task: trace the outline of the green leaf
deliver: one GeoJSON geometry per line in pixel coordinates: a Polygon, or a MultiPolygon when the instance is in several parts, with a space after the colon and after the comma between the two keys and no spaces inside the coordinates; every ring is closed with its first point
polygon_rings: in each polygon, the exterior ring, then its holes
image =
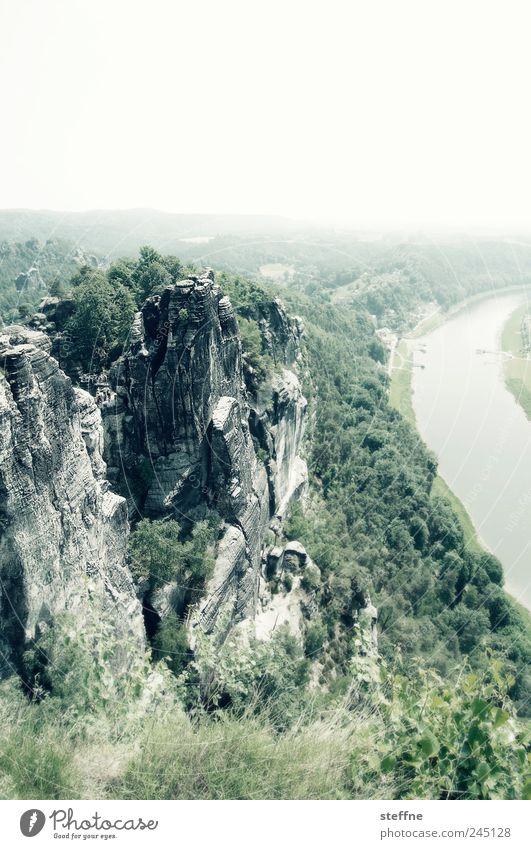
{"type": "Polygon", "coordinates": [[[420,748],[424,755],[428,758],[435,756],[439,752],[440,746],[439,742],[436,737],[432,734],[428,733],[421,738],[419,742],[420,748]]]}
{"type": "Polygon", "coordinates": [[[494,727],[497,728],[506,723],[510,718],[509,712],[499,708],[496,708],[494,715],[494,727]]]}
{"type": "Polygon", "coordinates": [[[490,769],[488,764],[484,760],[478,764],[476,771],[477,778],[482,782],[488,777],[490,773],[490,769]]]}
{"type": "Polygon", "coordinates": [[[467,739],[472,747],[475,743],[482,743],[485,739],[485,734],[484,732],[477,723],[473,723],[469,730],[467,735],[467,739]]]}
{"type": "Polygon", "coordinates": [[[383,773],[391,772],[395,768],[396,764],[396,757],[392,755],[386,755],[382,760],[380,764],[381,769],[383,773]]]}
{"type": "Polygon", "coordinates": [[[489,707],[488,703],[483,700],[477,697],[472,703],[471,708],[474,716],[479,716],[484,719],[486,716],[489,707]]]}

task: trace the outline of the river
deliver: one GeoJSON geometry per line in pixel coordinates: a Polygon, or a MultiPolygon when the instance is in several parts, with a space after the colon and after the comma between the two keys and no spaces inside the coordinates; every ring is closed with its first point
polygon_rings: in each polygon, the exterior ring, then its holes
{"type": "Polygon", "coordinates": [[[413,403],[419,431],[427,444],[438,456],[440,474],[466,507],[482,541],[502,562],[507,589],[520,602],[531,610],[531,423],[505,386],[501,345],[501,330],[513,310],[531,298],[530,291],[501,293],[471,304],[426,335],[411,342],[414,364],[412,377],[413,403]]]}

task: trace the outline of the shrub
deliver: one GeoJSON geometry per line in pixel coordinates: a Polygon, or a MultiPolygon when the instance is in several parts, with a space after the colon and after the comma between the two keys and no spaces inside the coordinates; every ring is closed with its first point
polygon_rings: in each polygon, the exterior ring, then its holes
{"type": "Polygon", "coordinates": [[[251,382],[250,388],[255,391],[261,383],[265,380],[271,369],[272,365],[270,358],[262,352],[262,340],[260,331],[256,321],[239,316],[238,323],[242,345],[243,356],[248,364],[252,369],[251,382]]]}
{"type": "Polygon", "coordinates": [[[304,640],[304,649],[306,657],[314,657],[319,654],[325,642],[327,635],[326,627],[321,622],[311,622],[307,627],[304,640]]]}
{"type": "MultiPolygon", "coordinates": [[[[530,791],[527,762],[528,735],[516,722],[513,706],[506,693],[513,682],[502,675],[502,666],[498,660],[492,660],[490,666],[482,675],[462,667],[454,684],[445,684],[434,672],[420,669],[417,674],[405,673],[399,669],[386,679],[382,691],[378,684],[372,688],[378,711],[382,717],[384,733],[377,743],[381,759],[373,765],[373,778],[382,773],[392,775],[399,794],[394,798],[473,799],[514,799],[527,797],[530,791]]],[[[357,762],[352,766],[358,777],[361,764],[357,762]]]]}
{"type": "Polygon", "coordinates": [[[139,581],[147,579],[152,590],[172,580],[179,580],[189,588],[202,585],[211,576],[214,566],[214,543],[216,539],[219,520],[215,514],[211,514],[208,519],[196,523],[189,538],[184,540],[180,525],[174,520],[157,520],[141,519],[130,536],[129,547],[131,558],[131,569],[134,577],[139,581]]]}
{"type": "Polygon", "coordinates": [[[186,630],[185,626],[180,621],[175,612],[171,610],[162,620],[152,641],[152,652],[154,660],[165,660],[170,670],[177,676],[185,669],[190,655],[186,630]]]}

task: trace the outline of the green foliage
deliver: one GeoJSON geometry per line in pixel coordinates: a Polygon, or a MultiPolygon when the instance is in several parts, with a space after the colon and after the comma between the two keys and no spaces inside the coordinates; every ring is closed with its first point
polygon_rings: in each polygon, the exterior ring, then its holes
{"type": "Polygon", "coordinates": [[[244,362],[250,369],[250,379],[248,383],[254,392],[259,386],[266,378],[271,369],[272,365],[271,359],[262,352],[262,339],[260,331],[256,321],[241,316],[238,320],[238,324],[240,332],[244,362]]]}
{"type": "Polygon", "coordinates": [[[237,715],[249,713],[266,716],[276,729],[283,730],[299,721],[304,710],[306,697],[305,689],[308,679],[309,666],[297,641],[283,627],[274,633],[272,639],[267,641],[252,640],[247,645],[234,635],[220,645],[218,632],[222,632],[224,624],[220,623],[214,635],[198,634],[194,661],[192,665],[192,680],[195,671],[203,703],[210,710],[220,707],[229,708],[237,715]]]}
{"type": "Polygon", "coordinates": [[[102,273],[85,267],[73,280],[75,311],[66,324],[61,345],[61,364],[70,371],[78,368],[85,372],[98,373],[118,357],[129,332],[134,312],[134,303],[130,293],[125,287],[117,282],[113,283],[102,273]]]}
{"type": "Polygon", "coordinates": [[[178,677],[186,667],[191,657],[189,650],[186,629],[182,621],[190,604],[195,603],[213,572],[215,560],[214,548],[218,533],[219,521],[217,514],[211,513],[208,518],[196,523],[187,538],[175,520],[155,520],[141,519],[129,537],[129,548],[132,574],[139,584],[144,584],[145,595],[148,600],[153,591],[172,581],[176,582],[180,592],[172,610],[164,616],[152,638],[152,653],[155,660],[165,660],[169,669],[178,677]]]}
{"type": "Polygon", "coordinates": [[[159,293],[167,286],[184,276],[187,270],[176,256],[163,256],[150,246],[145,246],[140,248],[138,260],[122,259],[115,261],[111,266],[108,273],[109,281],[126,286],[130,289],[138,306],[141,306],[147,297],[159,293]]]}
{"type": "Polygon", "coordinates": [[[314,659],[320,652],[327,638],[327,631],[322,622],[312,621],[308,626],[306,630],[304,642],[304,648],[306,656],[314,659]]]}
{"type": "Polygon", "coordinates": [[[239,317],[256,320],[261,314],[263,310],[268,308],[273,296],[272,291],[262,284],[258,285],[257,283],[241,277],[226,273],[219,274],[219,282],[225,293],[231,300],[231,302],[237,311],[239,317]]]}
{"type": "MultiPolygon", "coordinates": [[[[383,721],[384,735],[377,740],[377,748],[367,764],[369,781],[382,773],[391,774],[397,789],[397,798],[472,799],[520,799],[526,792],[529,739],[528,732],[520,727],[514,715],[514,707],[508,697],[508,688],[513,682],[503,676],[500,661],[492,661],[481,674],[462,667],[453,685],[446,684],[434,673],[422,668],[415,674],[400,669],[373,686],[372,692],[376,708],[383,721]]],[[[353,767],[358,777],[360,764],[356,762],[353,767]]]]}
{"type": "Polygon", "coordinates": [[[170,670],[178,677],[187,666],[190,653],[185,625],[179,619],[175,611],[170,611],[162,620],[152,640],[152,653],[154,660],[165,660],[170,670]]]}
{"type": "Polygon", "coordinates": [[[368,592],[379,610],[379,643],[382,654],[389,659],[400,649],[407,657],[420,656],[445,675],[464,655],[471,654],[474,665],[481,668],[486,662],[488,648],[496,649],[516,679],[510,693],[528,713],[531,695],[527,670],[531,662],[531,628],[501,589],[503,575],[499,561],[465,539],[460,519],[447,499],[433,494],[437,463],[409,423],[387,404],[387,377],[371,355],[374,326],[361,314],[287,294],[292,309],[303,315],[306,327],[306,355],[315,390],[315,420],[311,427],[309,464],[313,493],[305,512],[296,504],[284,528],[287,539],[299,539],[322,571],[323,587],[320,597],[322,617],[332,638],[327,650],[340,671],[356,650],[350,635],[352,616],[368,592]]]}
{"type": "Polygon", "coordinates": [[[130,536],[129,545],[132,572],[137,581],[147,580],[152,590],[170,581],[177,580],[188,588],[202,586],[211,575],[214,567],[214,547],[219,521],[215,514],[211,514],[209,519],[196,523],[188,540],[184,539],[180,525],[174,520],[156,520],[142,519],[136,526],[130,536]]]}
{"type": "Polygon", "coordinates": [[[64,712],[71,716],[84,717],[110,705],[123,704],[139,696],[149,672],[148,658],[139,654],[136,642],[118,634],[109,623],[105,623],[90,610],[81,627],[74,616],[67,614],[57,617],[55,621],[24,654],[25,681],[34,699],[50,698],[61,704],[64,712]],[[128,675],[115,675],[115,667],[127,661],[128,675]]]}
{"type": "Polygon", "coordinates": [[[194,720],[186,716],[164,682],[166,696],[150,694],[148,712],[135,708],[149,694],[145,684],[136,703],[126,691],[122,702],[93,708],[93,719],[64,710],[63,696],[29,704],[9,681],[0,685],[0,793],[7,798],[258,799],[280,798],[461,799],[528,799],[530,788],[529,731],[516,719],[500,664],[495,661],[481,674],[461,667],[453,685],[444,682],[434,673],[398,662],[389,671],[373,657],[358,657],[352,665],[346,687],[333,687],[327,705],[311,696],[302,683],[285,698],[283,688],[292,681],[293,668],[283,675],[282,663],[292,664],[296,655],[280,635],[272,653],[265,644],[246,648],[232,646],[221,659],[219,697],[230,690],[234,698],[222,710],[196,711],[194,720]],[[267,695],[260,695],[261,673],[266,673],[267,695]]]}
{"type": "Polygon", "coordinates": [[[173,520],[155,520],[143,519],[136,525],[129,538],[129,548],[131,559],[131,570],[134,578],[139,582],[147,579],[152,588],[159,587],[172,580],[180,573],[183,566],[183,549],[181,541],[181,530],[179,524],[173,520]]]}

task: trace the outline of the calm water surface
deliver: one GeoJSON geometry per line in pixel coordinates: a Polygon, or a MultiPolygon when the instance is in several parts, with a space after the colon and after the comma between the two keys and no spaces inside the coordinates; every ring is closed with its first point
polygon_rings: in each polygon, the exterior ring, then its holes
{"type": "Polygon", "coordinates": [[[508,317],[520,305],[531,299],[531,291],[495,295],[470,306],[449,319],[446,323],[413,343],[413,402],[419,430],[427,444],[439,457],[439,472],[466,507],[483,542],[502,561],[508,590],[531,610],[531,424],[504,384],[501,345],[501,331],[508,317]]]}

